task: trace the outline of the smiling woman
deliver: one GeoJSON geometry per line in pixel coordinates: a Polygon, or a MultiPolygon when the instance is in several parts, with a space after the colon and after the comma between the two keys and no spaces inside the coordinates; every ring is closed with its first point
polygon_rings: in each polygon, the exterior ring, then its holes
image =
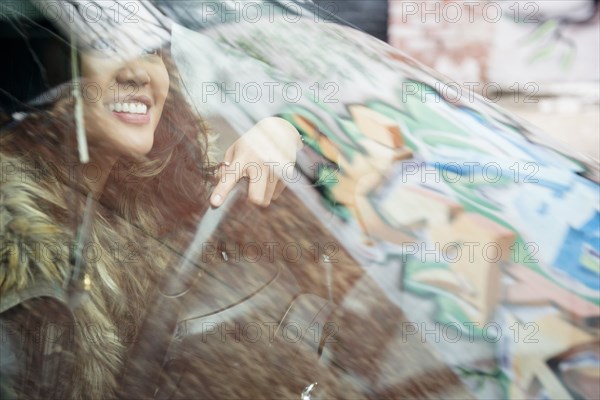
{"type": "MultiPolygon", "coordinates": [[[[80,163],[76,135],[76,98],[69,90],[55,90],[39,97],[45,105],[19,104],[23,112],[12,115],[12,121],[2,127],[0,143],[3,172],[0,199],[2,249],[0,271],[1,306],[0,325],[10,339],[2,342],[2,394],[11,397],[102,398],[113,395],[128,345],[122,334],[135,330],[143,317],[146,304],[162,271],[172,257],[165,248],[181,247],[186,230],[207,207],[211,180],[208,155],[208,131],[202,120],[189,105],[181,92],[177,71],[166,48],[131,48],[125,53],[110,46],[110,38],[101,36],[93,40],[79,39],[79,60],[82,85],[91,84],[100,89],[99,96],[83,96],[83,117],[90,158],[88,163],[80,163]],[[52,327],[68,326],[75,328],[51,341],[43,334],[37,338],[30,332],[45,332],[52,327]],[[91,217],[95,222],[86,235],[83,221],[91,217]],[[81,278],[74,278],[79,267],[81,278]],[[43,346],[34,345],[37,339],[43,346]]],[[[55,56],[35,56],[41,71],[51,71],[56,64],[69,65],[69,61],[55,56]]],[[[19,20],[14,26],[24,35],[31,26],[19,20]]]]}
{"type": "MultiPolygon", "coordinates": [[[[39,16],[18,15],[13,19],[1,19],[0,34],[9,33],[9,50],[15,54],[2,63],[0,158],[2,165],[2,186],[0,190],[0,292],[0,333],[9,339],[0,341],[1,397],[86,398],[114,397],[137,331],[153,314],[148,305],[156,298],[159,284],[169,280],[172,266],[181,265],[198,220],[210,206],[221,207],[237,182],[256,169],[259,179],[252,179],[247,192],[252,203],[267,206],[284,188],[272,165],[287,165],[295,160],[295,151],[301,144],[297,130],[280,118],[265,118],[227,150],[219,170],[213,160],[213,138],[197,111],[187,101],[176,65],[170,54],[167,25],[148,8],[139,11],[139,23],[129,24],[112,20],[104,7],[104,19],[89,21],[80,2],[40,2],[71,13],[53,24],[39,16]],[[60,328],[57,335],[47,336],[48,329],[60,328]],[[233,165],[237,174],[222,168],[233,165]],[[217,183],[218,171],[224,176],[217,183]]],[[[165,346],[169,344],[171,331],[166,330],[165,346]]]]}

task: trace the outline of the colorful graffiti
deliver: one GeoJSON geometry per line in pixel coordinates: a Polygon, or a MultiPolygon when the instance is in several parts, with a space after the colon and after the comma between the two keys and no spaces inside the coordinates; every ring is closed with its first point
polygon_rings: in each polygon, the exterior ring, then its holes
{"type": "Polygon", "coordinates": [[[568,171],[564,168],[569,162],[550,150],[535,148],[511,126],[506,126],[468,108],[419,100],[424,91],[432,91],[431,87],[414,82],[420,89],[398,108],[376,100],[347,106],[349,117],[335,116],[350,142],[339,140],[307,109],[292,106],[282,114],[302,132],[311,148],[340,168],[335,180],[323,183],[329,207],[343,207],[347,212],[337,212],[359,221],[366,243],[385,241],[402,247],[405,255],[404,288],[421,296],[433,296],[438,304],[434,320],[443,324],[456,323],[466,331],[468,326],[482,341],[483,329],[491,322],[498,321],[501,313],[519,320],[506,309],[516,306],[551,306],[561,311],[540,319],[519,321],[536,324],[542,343],[553,337],[560,343],[553,348],[543,347],[533,352],[529,346],[511,348],[509,371],[518,371],[519,383],[505,385],[504,394],[519,398],[535,377],[551,397],[569,394],[558,378],[540,366],[573,346],[596,341],[597,337],[586,332],[597,323],[600,312],[598,260],[599,222],[597,185],[577,175],[579,167],[575,162],[568,171]],[[434,250],[436,262],[424,262],[423,253],[434,250]],[[587,290],[578,290],[582,284],[587,290]]]}

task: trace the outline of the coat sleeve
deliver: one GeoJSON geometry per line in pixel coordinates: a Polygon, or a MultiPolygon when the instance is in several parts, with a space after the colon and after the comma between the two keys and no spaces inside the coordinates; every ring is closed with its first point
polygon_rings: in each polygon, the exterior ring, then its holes
{"type": "Polygon", "coordinates": [[[23,370],[24,365],[23,348],[20,339],[18,330],[12,322],[0,315],[0,398],[5,399],[13,399],[17,398],[17,392],[19,372],[23,370]]]}

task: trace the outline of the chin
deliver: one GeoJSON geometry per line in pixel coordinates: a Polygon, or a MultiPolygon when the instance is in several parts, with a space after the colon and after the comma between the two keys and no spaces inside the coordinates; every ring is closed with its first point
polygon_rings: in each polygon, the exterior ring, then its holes
{"type": "Polygon", "coordinates": [[[151,151],[151,146],[150,148],[142,150],[143,149],[137,149],[134,151],[129,152],[128,157],[137,161],[143,161],[151,151]]]}
{"type": "Polygon", "coordinates": [[[149,154],[152,149],[152,143],[148,144],[150,145],[145,145],[132,147],[124,148],[120,151],[121,156],[131,160],[137,161],[141,161],[149,154]]]}
{"type": "MultiPolygon", "coordinates": [[[[131,158],[137,159],[144,158],[152,150],[154,142],[153,135],[147,135],[149,136],[147,140],[132,141],[121,146],[121,154],[125,155],[131,158]]],[[[131,134],[134,138],[136,134],[140,135],[139,131],[131,134]]]]}

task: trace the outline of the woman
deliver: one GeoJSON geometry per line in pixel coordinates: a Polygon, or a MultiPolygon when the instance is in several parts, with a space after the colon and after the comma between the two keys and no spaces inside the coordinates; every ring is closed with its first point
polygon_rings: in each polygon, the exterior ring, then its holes
{"type": "MultiPolygon", "coordinates": [[[[175,68],[165,47],[159,50],[129,45],[125,54],[118,46],[119,33],[80,39],[81,88],[98,88],[95,95],[83,94],[83,120],[77,121],[77,97],[69,90],[59,90],[48,108],[31,110],[3,129],[0,142],[3,171],[0,202],[2,247],[0,277],[3,304],[0,310],[2,334],[2,394],[15,397],[104,398],[115,395],[128,349],[144,316],[145,309],[165,266],[177,261],[177,249],[185,248],[188,232],[209,205],[218,206],[241,177],[250,173],[246,167],[216,183],[210,158],[211,141],[206,126],[191,108],[181,92],[175,68]],[[90,158],[89,163],[81,163],[75,131],[83,125],[85,129],[90,158]],[[83,279],[84,291],[72,287],[72,273],[81,265],[85,269],[83,279]],[[84,227],[91,217],[93,228],[87,233],[84,227]]],[[[298,137],[295,130],[275,118],[260,123],[226,152],[225,165],[236,163],[244,165],[258,157],[250,144],[263,141],[276,129],[291,144],[273,158],[281,160],[295,153],[298,137]]],[[[250,184],[249,195],[253,202],[266,206],[284,186],[268,174],[250,184]]]]}

